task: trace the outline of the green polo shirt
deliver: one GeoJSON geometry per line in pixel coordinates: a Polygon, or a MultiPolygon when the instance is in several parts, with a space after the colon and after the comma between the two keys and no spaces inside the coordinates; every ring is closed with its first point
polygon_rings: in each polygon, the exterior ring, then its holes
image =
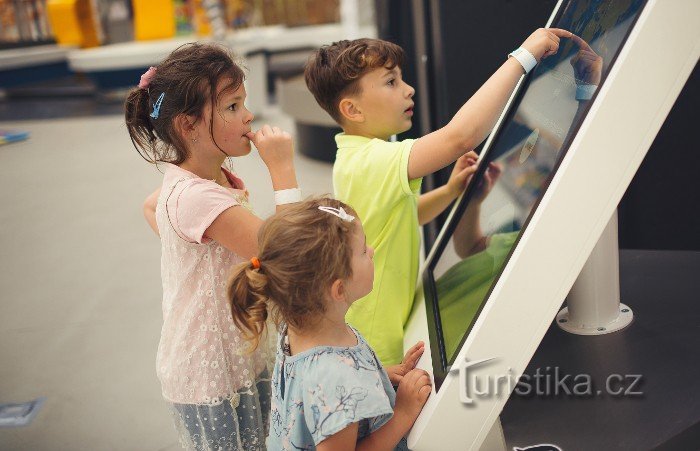
{"type": "Polygon", "coordinates": [[[408,180],[408,164],[411,148],[415,140],[392,142],[341,133],[335,136],[338,149],[333,170],[333,181],[335,197],[351,206],[356,210],[363,225],[368,244],[375,249],[374,261],[375,271],[373,291],[367,296],[356,301],[347,313],[346,319],[354,327],[359,330],[375,351],[383,364],[390,365],[400,363],[403,357],[403,330],[412,307],[419,264],[419,250],[420,240],[417,207],[422,179],[408,180]]]}

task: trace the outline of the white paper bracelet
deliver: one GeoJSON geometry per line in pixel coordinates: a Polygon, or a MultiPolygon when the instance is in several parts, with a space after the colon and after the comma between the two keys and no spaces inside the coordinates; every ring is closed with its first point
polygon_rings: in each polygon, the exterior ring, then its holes
{"type": "Polygon", "coordinates": [[[302,194],[300,188],[292,188],[290,189],[279,190],[274,192],[276,205],[282,205],[299,202],[302,200],[302,194]]]}
{"type": "Polygon", "coordinates": [[[538,63],[536,59],[527,49],[521,47],[511,52],[508,56],[514,57],[521,65],[525,71],[526,74],[530,72],[538,63]]]}
{"type": "Polygon", "coordinates": [[[575,98],[580,101],[586,100],[590,100],[593,96],[598,87],[597,85],[587,84],[582,84],[577,86],[575,98]]]}

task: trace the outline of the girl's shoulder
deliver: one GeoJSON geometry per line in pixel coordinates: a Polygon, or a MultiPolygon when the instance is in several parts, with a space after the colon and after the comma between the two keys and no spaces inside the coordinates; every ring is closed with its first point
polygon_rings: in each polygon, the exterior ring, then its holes
{"type": "Polygon", "coordinates": [[[207,229],[221,213],[231,207],[240,206],[252,211],[248,198],[247,192],[237,189],[226,188],[211,180],[201,178],[192,173],[170,163],[166,168],[163,184],[159,198],[157,211],[161,212],[181,238],[188,242],[202,244],[209,241],[204,235],[207,229]]]}
{"type": "Polygon", "coordinates": [[[360,435],[376,430],[388,421],[393,412],[393,390],[388,379],[383,377],[383,370],[366,343],[358,335],[358,345],[350,347],[319,347],[288,357],[290,361],[283,363],[284,379],[289,388],[284,397],[284,403],[293,410],[295,406],[303,406],[304,424],[316,445],[325,439],[353,423],[360,422],[365,429],[360,435]]]}
{"type": "MultiPolygon", "coordinates": [[[[357,336],[357,345],[348,347],[336,346],[319,346],[292,356],[284,355],[284,365],[294,373],[303,374],[304,384],[311,385],[327,383],[336,384],[381,384],[381,374],[383,370],[381,364],[367,343],[358,332],[353,329],[357,336]]],[[[281,344],[284,348],[284,337],[281,344]]]]}
{"type": "Polygon", "coordinates": [[[212,180],[202,178],[184,169],[172,164],[167,164],[164,176],[163,184],[161,192],[165,195],[163,199],[172,202],[174,198],[179,202],[188,202],[186,201],[199,202],[210,198],[217,204],[224,200],[232,200],[236,203],[241,204],[248,204],[248,193],[242,180],[224,168],[222,168],[233,188],[227,188],[218,184],[212,180]]]}

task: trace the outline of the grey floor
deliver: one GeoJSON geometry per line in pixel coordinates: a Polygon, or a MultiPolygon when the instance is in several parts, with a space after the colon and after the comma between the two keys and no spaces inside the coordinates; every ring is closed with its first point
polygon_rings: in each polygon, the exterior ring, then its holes
{"type": "Polygon", "coordinates": [[[697,307],[700,288],[700,251],[621,250],[620,255],[620,299],[633,310],[635,320],[626,328],[614,333],[596,336],[583,336],[566,333],[553,322],[525,371],[533,382],[535,372],[539,371],[554,380],[554,368],[571,381],[579,375],[588,375],[596,389],[590,396],[567,395],[562,389],[556,396],[551,389],[549,396],[511,396],[501,414],[506,441],[513,447],[546,443],[557,444],[562,450],[590,451],[645,450],[684,451],[700,450],[700,361],[697,356],[700,345],[700,313],[697,307]],[[605,393],[606,380],[610,377],[625,377],[620,385],[636,394],[627,396],[605,393]]]}
{"type": "MultiPolygon", "coordinates": [[[[78,117],[65,119],[8,121],[13,107],[4,103],[0,128],[30,131],[29,140],[0,146],[0,216],[2,256],[0,260],[0,403],[27,401],[44,395],[47,400],[32,424],[24,428],[0,429],[0,450],[154,450],[179,449],[155,374],[154,362],[161,322],[160,296],[159,241],[143,220],[141,206],[144,197],[160,184],[161,174],[138,156],[129,139],[120,115],[78,117]]],[[[267,216],[275,209],[268,175],[259,157],[253,154],[238,160],[236,169],[245,180],[258,215],[267,216]]],[[[331,166],[297,156],[296,167],[304,194],[332,193],[331,166]]],[[[274,112],[265,121],[291,131],[293,125],[287,117],[274,112]]]]}

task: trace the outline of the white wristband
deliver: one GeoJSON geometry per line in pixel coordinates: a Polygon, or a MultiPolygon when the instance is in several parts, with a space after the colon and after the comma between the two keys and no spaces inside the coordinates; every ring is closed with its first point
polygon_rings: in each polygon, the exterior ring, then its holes
{"type": "Polygon", "coordinates": [[[300,188],[292,188],[290,189],[279,190],[274,192],[276,205],[282,205],[299,202],[302,200],[302,194],[300,188]]]}
{"type": "Polygon", "coordinates": [[[511,52],[508,56],[514,57],[521,65],[525,71],[526,74],[530,72],[538,63],[536,59],[527,49],[521,47],[511,52]]]}
{"type": "Polygon", "coordinates": [[[589,100],[592,98],[598,86],[590,84],[581,84],[577,86],[575,98],[580,101],[589,100]]]}

